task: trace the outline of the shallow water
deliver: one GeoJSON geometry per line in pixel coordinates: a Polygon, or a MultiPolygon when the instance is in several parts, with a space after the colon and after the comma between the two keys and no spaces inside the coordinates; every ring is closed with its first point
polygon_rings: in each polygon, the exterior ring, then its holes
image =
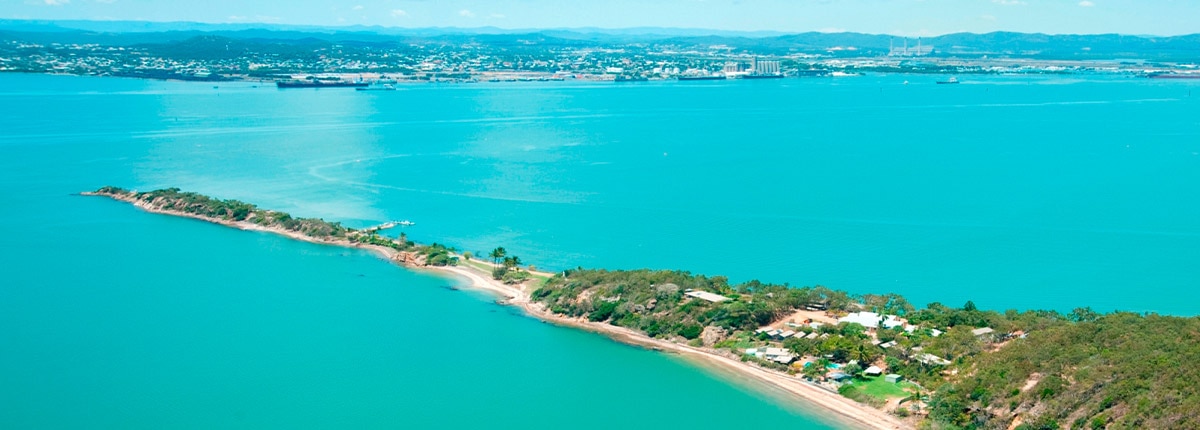
{"type": "Polygon", "coordinates": [[[515,315],[483,295],[446,289],[447,280],[394,267],[371,255],[144,213],[124,204],[70,194],[109,184],[142,189],[172,186],[356,225],[411,218],[409,237],[481,252],[500,245],[541,267],[673,268],[801,285],[822,284],[859,293],[899,291],[919,303],[973,301],[987,308],[1122,309],[1192,315],[1200,311],[1193,283],[1200,278],[1200,108],[1193,83],[1111,78],[980,77],[950,88],[910,76],[710,83],[422,85],[391,92],[283,90],[243,83],[204,84],[0,73],[0,201],[4,201],[0,258],[0,426],[13,428],[310,427],[585,427],[724,427],[749,424],[823,428],[829,420],[669,357],[515,315]]]}

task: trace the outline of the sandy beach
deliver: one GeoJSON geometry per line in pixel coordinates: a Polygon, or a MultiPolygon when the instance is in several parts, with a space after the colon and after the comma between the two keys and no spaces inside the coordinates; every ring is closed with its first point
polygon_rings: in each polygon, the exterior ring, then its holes
{"type": "Polygon", "coordinates": [[[369,250],[393,262],[413,269],[443,274],[464,281],[463,286],[492,293],[499,297],[502,304],[520,307],[527,315],[557,325],[576,328],[601,334],[620,342],[675,354],[703,365],[733,372],[753,382],[785,391],[801,402],[829,411],[848,427],[866,429],[913,429],[914,424],[867,405],[863,405],[816,385],[784,373],[766,369],[722,355],[709,348],[700,348],[649,337],[642,333],[622,327],[565,317],[553,313],[531,300],[532,287],[521,285],[508,285],[492,279],[491,274],[469,265],[437,267],[413,264],[412,254],[382,246],[361,244],[343,240],[322,240],[280,228],[266,227],[249,222],[237,222],[210,218],[178,211],[160,209],[128,196],[93,193],[80,193],[86,196],[103,196],[130,203],[148,212],[191,218],[249,231],[267,232],[306,242],[369,250]]]}

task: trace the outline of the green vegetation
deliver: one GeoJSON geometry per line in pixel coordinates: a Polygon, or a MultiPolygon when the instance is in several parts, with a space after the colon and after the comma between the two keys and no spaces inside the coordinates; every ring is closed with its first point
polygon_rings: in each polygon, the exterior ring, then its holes
{"type": "Polygon", "coordinates": [[[852,302],[848,295],[821,287],[811,288],[791,288],[785,285],[764,284],[756,281],[731,286],[725,277],[707,277],[679,271],[614,271],[577,269],[567,271],[552,278],[534,294],[534,299],[545,303],[555,312],[572,316],[591,315],[610,306],[601,303],[612,303],[613,309],[602,319],[615,325],[638,329],[656,337],[691,334],[706,326],[720,327],[727,330],[750,330],[769,323],[799,307],[812,302],[828,302],[832,308],[844,308],[852,302]],[[689,290],[707,291],[733,299],[722,303],[685,299],[684,293],[689,290]]]}
{"type": "Polygon", "coordinates": [[[403,233],[398,240],[380,236],[377,230],[358,230],[345,227],[338,223],[315,218],[295,218],[286,213],[261,209],[252,204],[234,200],[222,200],[191,192],[183,192],[176,187],[146,192],[133,192],[117,187],[107,186],[97,190],[96,194],[133,199],[153,208],[180,212],[215,220],[235,222],[249,222],[263,227],[277,228],[322,240],[344,240],[354,243],[387,247],[399,251],[411,252],[423,258],[426,265],[439,266],[456,265],[459,259],[453,256],[454,249],[436,243],[425,246],[409,241],[403,233]]]}
{"type": "Polygon", "coordinates": [[[878,406],[888,399],[905,398],[902,414],[927,413],[924,421],[932,427],[969,429],[1006,428],[1020,417],[1022,429],[1060,428],[1200,428],[1200,369],[1190,364],[1200,362],[1200,319],[1117,313],[1104,316],[1084,307],[1065,314],[1052,311],[988,311],[970,302],[958,309],[935,303],[919,310],[897,295],[852,296],[822,287],[792,287],[751,281],[731,286],[723,276],[710,277],[675,271],[615,271],[575,269],[553,277],[532,295],[555,313],[636,329],[652,337],[681,339],[694,346],[706,327],[720,327],[729,335],[711,345],[743,356],[741,360],[819,380],[826,377],[828,364],[858,362],[842,368],[853,375],[870,362],[915,382],[887,383],[882,377],[858,380],[839,386],[842,395],[878,406]],[[798,324],[793,328],[801,334],[777,343],[754,331],[810,304],[819,304],[835,315],[863,309],[903,316],[914,329],[910,332],[902,328],[869,330],[856,324],[824,325],[816,329],[798,324]],[[746,349],[778,345],[814,362],[807,366],[783,366],[745,353],[746,349]],[[716,303],[684,296],[689,289],[719,294],[731,300],[716,303]],[[977,336],[972,330],[987,327],[996,332],[977,336]],[[896,342],[886,349],[874,343],[896,342]],[[928,356],[949,361],[944,365],[928,356]]]}
{"type": "Polygon", "coordinates": [[[493,279],[502,281],[507,284],[516,284],[524,282],[531,278],[531,274],[527,271],[520,269],[522,262],[519,256],[509,255],[504,247],[498,247],[488,254],[493,260],[493,266],[488,267],[491,271],[493,279]]]}
{"type": "Polygon", "coordinates": [[[910,396],[915,387],[912,383],[903,381],[897,383],[887,382],[884,377],[864,377],[854,379],[851,383],[844,386],[855,390],[864,395],[883,401],[896,398],[905,398],[910,396]]]}
{"type": "Polygon", "coordinates": [[[1147,428],[1200,428],[1200,370],[1195,364],[1200,362],[1200,319],[1118,313],[1102,316],[1077,311],[1073,322],[1060,324],[1030,333],[1027,338],[992,353],[980,354],[962,368],[963,373],[935,392],[930,407],[930,419],[966,428],[993,428],[1006,426],[1017,416],[1024,416],[1023,430],[1060,427],[1124,429],[1147,428]]]}

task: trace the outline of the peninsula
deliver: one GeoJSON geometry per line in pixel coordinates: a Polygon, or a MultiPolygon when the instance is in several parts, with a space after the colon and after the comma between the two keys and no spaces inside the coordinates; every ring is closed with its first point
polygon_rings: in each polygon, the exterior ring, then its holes
{"type": "Polygon", "coordinates": [[[969,302],[959,308],[933,303],[919,309],[897,294],[852,294],[823,287],[797,287],[752,281],[734,284],[722,276],[703,276],[680,271],[571,269],[551,274],[521,267],[520,259],[497,247],[486,262],[442,244],[422,244],[380,236],[378,228],[355,229],[321,219],[301,218],[234,200],[221,200],[173,188],[140,193],[111,186],[82,194],[109,197],[155,213],[193,218],[245,230],[269,232],[308,242],[370,250],[400,265],[449,274],[502,297],[501,303],[522,308],[527,315],[555,324],[597,332],[622,342],[664,351],[728,370],[795,395],[799,400],[831,411],[852,427],[876,429],[939,428],[1055,429],[1060,428],[1200,428],[1200,371],[1190,364],[1200,360],[1200,319],[1115,312],[1104,315],[1083,307],[1066,314],[1053,311],[989,311],[969,302]]]}

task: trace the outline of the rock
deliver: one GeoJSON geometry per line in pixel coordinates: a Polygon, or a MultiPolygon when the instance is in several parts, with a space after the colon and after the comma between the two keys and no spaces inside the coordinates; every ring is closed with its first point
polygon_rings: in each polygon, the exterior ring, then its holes
{"type": "Polygon", "coordinates": [[[711,346],[725,339],[729,335],[724,328],[712,326],[709,326],[704,328],[701,334],[701,338],[705,346],[711,346]]]}
{"type": "Polygon", "coordinates": [[[671,283],[667,283],[665,284],[657,285],[654,287],[657,293],[664,294],[672,294],[678,292],[680,288],[678,285],[671,283]]]}

